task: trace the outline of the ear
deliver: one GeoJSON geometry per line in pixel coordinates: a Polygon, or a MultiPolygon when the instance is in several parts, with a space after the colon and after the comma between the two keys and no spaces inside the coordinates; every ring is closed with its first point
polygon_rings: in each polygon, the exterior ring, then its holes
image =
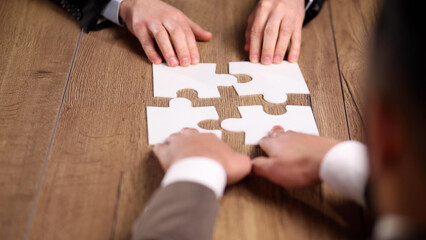
{"type": "Polygon", "coordinates": [[[385,103],[382,101],[374,101],[369,103],[367,114],[367,122],[371,162],[373,171],[377,174],[383,174],[392,172],[400,166],[402,159],[404,149],[403,132],[400,114],[396,109],[389,104],[385,103]]]}

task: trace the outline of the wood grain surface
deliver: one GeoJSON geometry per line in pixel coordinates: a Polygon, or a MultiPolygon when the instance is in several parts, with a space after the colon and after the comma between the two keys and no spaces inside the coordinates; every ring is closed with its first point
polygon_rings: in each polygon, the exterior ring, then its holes
{"type": "Polygon", "coordinates": [[[370,39],[374,30],[374,25],[378,9],[378,1],[360,0],[330,0],[330,4],[332,24],[334,31],[334,39],[336,46],[336,52],[339,63],[340,77],[343,90],[350,138],[354,140],[365,141],[365,127],[363,107],[364,91],[363,82],[366,77],[367,71],[369,52],[368,53],[370,39]]]}
{"type": "MultiPolygon", "coordinates": [[[[58,7],[44,0],[21,0],[0,2],[1,23],[0,48],[0,180],[0,239],[129,239],[133,222],[159,184],[164,174],[147,143],[146,106],[168,106],[168,98],[153,98],[152,66],[142,52],[139,42],[126,29],[117,27],[81,35],[78,26],[58,7]]],[[[362,107],[362,72],[366,64],[364,50],[368,37],[368,33],[372,31],[378,6],[366,0],[329,0],[319,15],[303,29],[302,51],[299,63],[310,90],[311,95],[290,95],[287,104],[312,106],[321,135],[342,139],[364,139],[362,107]]],[[[364,234],[362,210],[324,185],[302,190],[284,189],[258,177],[250,176],[240,183],[228,188],[222,201],[214,239],[360,239],[364,234]]],[[[244,33],[248,17],[257,0],[214,1],[170,0],[170,4],[180,9],[193,20],[213,33],[214,37],[210,42],[198,43],[202,62],[217,63],[216,73],[228,73],[228,61],[247,61],[248,55],[243,51],[244,33]]],[[[281,114],[285,112],[285,104],[266,103],[260,95],[239,97],[232,87],[220,87],[221,99],[199,99],[193,90],[179,90],[178,96],[189,98],[194,106],[215,106],[220,117],[219,121],[204,121],[199,125],[208,129],[220,129],[220,121],[226,118],[240,118],[237,106],[262,105],[268,114],[281,114]]],[[[244,146],[244,134],[223,131],[223,140],[237,150],[253,157],[262,154],[257,146],[244,146]]],[[[248,76],[238,75],[239,82],[250,81],[248,76]]]]}
{"type": "Polygon", "coordinates": [[[38,193],[38,187],[42,178],[50,144],[53,137],[58,114],[80,32],[75,23],[56,6],[48,1],[22,0],[18,1],[0,1],[0,8],[0,239],[21,239],[25,236],[27,225],[31,218],[38,193]]]}

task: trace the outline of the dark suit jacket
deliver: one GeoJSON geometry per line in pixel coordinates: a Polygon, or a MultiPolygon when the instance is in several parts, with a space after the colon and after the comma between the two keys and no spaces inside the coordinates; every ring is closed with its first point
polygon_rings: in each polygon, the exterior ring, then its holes
{"type": "MultiPolygon", "coordinates": [[[[98,24],[98,20],[100,19],[102,10],[110,0],[53,0],[56,2],[65,10],[70,14],[78,21],[85,32],[92,30],[100,29],[106,26],[105,23],[98,24]]],[[[111,25],[113,24],[106,24],[111,25]]]]}
{"type": "MultiPolygon", "coordinates": [[[[207,240],[212,239],[215,222],[218,212],[218,201],[213,191],[199,184],[187,182],[179,182],[170,185],[164,188],[160,188],[153,196],[148,203],[145,209],[134,224],[132,238],[134,240],[207,240]]],[[[414,232],[410,235],[402,238],[392,237],[386,240],[417,240],[426,239],[426,233],[424,229],[420,229],[418,232],[414,232]]],[[[367,235],[364,239],[370,239],[367,235]]]]}
{"type": "MultiPolygon", "coordinates": [[[[65,10],[70,14],[78,21],[85,32],[88,32],[92,30],[97,30],[113,25],[112,23],[108,22],[103,22],[98,24],[98,20],[100,19],[102,10],[110,0],[54,0],[65,10]]],[[[306,24],[318,15],[319,11],[320,11],[325,0],[314,0],[314,2],[306,13],[305,17],[304,24],[306,24]]]]}
{"type": "Polygon", "coordinates": [[[133,229],[132,239],[143,240],[161,240],[210,240],[212,237],[215,223],[219,207],[217,198],[213,191],[199,184],[187,182],[179,182],[170,185],[164,188],[160,188],[153,196],[148,203],[144,211],[135,223],[133,229]]]}
{"type": "Polygon", "coordinates": [[[314,0],[314,1],[310,7],[305,13],[304,25],[311,21],[312,19],[316,17],[322,8],[323,4],[324,4],[325,0],[314,0]]]}

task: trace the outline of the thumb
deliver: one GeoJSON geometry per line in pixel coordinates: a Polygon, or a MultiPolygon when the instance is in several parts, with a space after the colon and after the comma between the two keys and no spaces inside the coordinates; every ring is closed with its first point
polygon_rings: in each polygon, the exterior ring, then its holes
{"type": "Polygon", "coordinates": [[[270,178],[267,176],[270,176],[271,172],[273,169],[275,161],[271,158],[270,158],[262,156],[260,157],[254,158],[252,162],[254,174],[265,177],[266,178],[270,178]]]}
{"type": "Polygon", "coordinates": [[[193,32],[196,39],[196,40],[203,41],[208,41],[212,38],[212,34],[209,32],[200,27],[200,26],[192,21],[193,20],[188,19],[191,29],[193,32]]]}
{"type": "Polygon", "coordinates": [[[168,151],[169,145],[164,143],[160,143],[162,144],[156,144],[153,149],[153,151],[157,158],[160,164],[164,171],[167,171],[171,164],[171,160],[169,156],[168,151]]]}

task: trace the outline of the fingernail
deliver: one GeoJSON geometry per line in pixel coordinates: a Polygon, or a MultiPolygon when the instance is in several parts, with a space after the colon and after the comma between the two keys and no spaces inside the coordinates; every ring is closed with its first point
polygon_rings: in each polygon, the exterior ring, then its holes
{"type": "Polygon", "coordinates": [[[274,59],[274,63],[279,64],[277,63],[281,63],[282,59],[278,56],[275,56],[274,59]]]}
{"type": "Polygon", "coordinates": [[[259,60],[258,56],[256,55],[251,55],[250,57],[250,61],[253,62],[257,63],[259,60]]]}
{"type": "Polygon", "coordinates": [[[184,57],[183,59],[182,57],[181,64],[184,65],[189,65],[190,63],[190,58],[188,57],[184,57]]]}
{"type": "Polygon", "coordinates": [[[262,57],[262,63],[265,64],[271,64],[271,58],[268,56],[264,56],[266,57],[262,57]]]}
{"type": "Polygon", "coordinates": [[[192,59],[192,63],[195,64],[199,63],[199,58],[196,56],[194,55],[190,58],[192,59]]]}
{"type": "Polygon", "coordinates": [[[292,62],[296,62],[297,60],[297,55],[293,55],[295,54],[291,55],[290,54],[289,61],[292,62]]]}
{"type": "Polygon", "coordinates": [[[173,57],[169,58],[169,65],[172,65],[173,66],[178,64],[178,61],[176,57],[173,57]]]}
{"type": "Polygon", "coordinates": [[[153,63],[158,64],[162,62],[162,59],[157,57],[155,57],[152,59],[153,63]]]}

